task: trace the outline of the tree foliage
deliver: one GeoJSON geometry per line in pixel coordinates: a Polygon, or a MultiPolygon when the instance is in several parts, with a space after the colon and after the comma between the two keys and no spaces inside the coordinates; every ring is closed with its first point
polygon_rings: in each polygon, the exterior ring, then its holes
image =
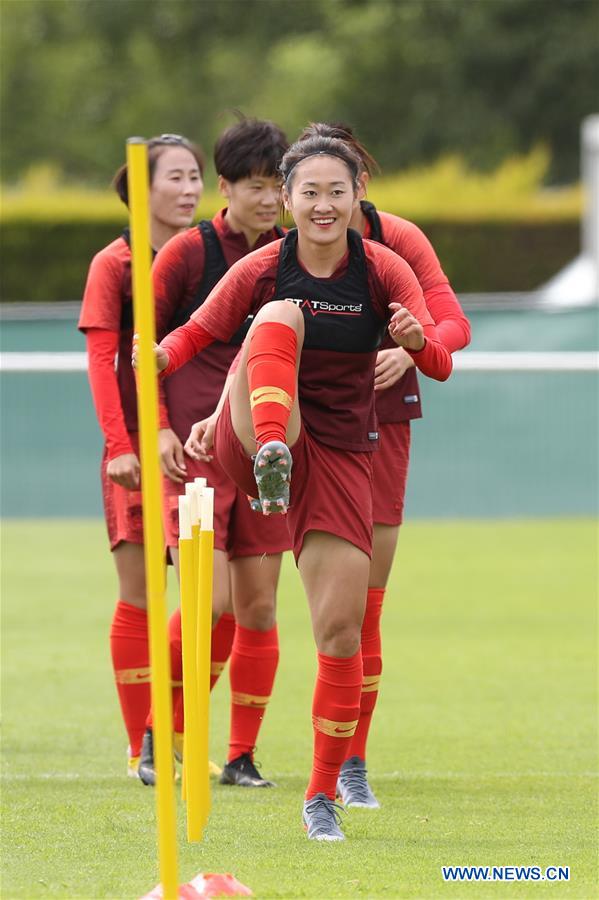
{"type": "Polygon", "coordinates": [[[599,4],[592,0],[127,0],[4,0],[2,20],[2,177],[14,181],[33,164],[55,162],[69,180],[106,181],[122,159],[124,141],[128,135],[181,131],[210,149],[218,132],[232,121],[231,109],[277,120],[293,137],[307,120],[342,119],[351,122],[386,170],[431,161],[452,151],[482,169],[494,168],[505,156],[545,143],[552,155],[551,180],[564,182],[578,177],[579,121],[594,110],[599,72],[599,4]]]}

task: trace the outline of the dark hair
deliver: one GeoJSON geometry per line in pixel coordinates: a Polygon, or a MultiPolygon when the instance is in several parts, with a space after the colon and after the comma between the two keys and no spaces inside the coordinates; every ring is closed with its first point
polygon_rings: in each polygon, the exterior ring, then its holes
{"type": "Polygon", "coordinates": [[[279,175],[279,166],[282,158],[290,145],[284,132],[272,121],[241,117],[238,122],[228,128],[219,136],[214,149],[214,162],[217,174],[231,182],[255,175],[273,177],[279,175]]]}
{"type": "Polygon", "coordinates": [[[303,131],[298,139],[299,142],[318,136],[338,139],[344,141],[360,158],[363,170],[370,176],[381,171],[378,163],[359,140],[354,133],[352,126],[342,122],[326,123],[310,123],[303,131]]]}
{"type": "MultiPolygon", "coordinates": [[[[182,147],[190,152],[194,156],[201,174],[204,174],[204,156],[200,147],[181,135],[173,134],[164,134],[151,138],[147,142],[150,185],[152,183],[158,159],[162,156],[166,149],[170,147],[182,147]]],[[[128,180],[127,163],[119,167],[112,180],[112,184],[117,194],[124,204],[128,206],[128,180]]]]}
{"type": "Polygon", "coordinates": [[[294,170],[299,163],[311,156],[324,155],[336,157],[345,163],[350,172],[354,188],[358,187],[358,179],[361,169],[361,161],[359,156],[343,141],[335,138],[314,136],[295,142],[289,149],[281,161],[280,171],[287,189],[291,187],[294,170]]]}

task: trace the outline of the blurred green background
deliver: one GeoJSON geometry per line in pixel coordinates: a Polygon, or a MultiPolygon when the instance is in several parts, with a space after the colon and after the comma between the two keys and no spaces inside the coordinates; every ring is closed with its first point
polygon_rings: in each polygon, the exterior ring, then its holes
{"type": "MultiPolygon", "coordinates": [[[[217,134],[234,120],[234,110],[278,121],[293,138],[308,120],[347,120],[383,166],[369,193],[379,207],[416,221],[431,238],[454,288],[459,292],[530,291],[548,279],[578,253],[582,198],[578,185],[580,120],[595,110],[599,68],[599,4],[592,0],[163,0],[11,0],[2,4],[1,56],[3,137],[1,155],[4,200],[1,213],[3,271],[0,298],[4,301],[78,301],[91,256],[122,230],[127,213],[107,187],[130,135],[180,131],[202,144],[208,157],[217,134]]],[[[409,516],[495,516],[593,513],[597,507],[597,387],[595,374],[456,373],[447,386],[423,381],[425,419],[414,426],[414,449],[407,508],[409,516]]],[[[2,507],[5,515],[95,515],[101,511],[97,475],[100,441],[84,373],[3,374],[2,507]]],[[[519,311],[517,301],[509,312],[478,311],[472,314],[473,350],[577,350],[597,347],[597,310],[519,311]]],[[[2,322],[3,350],[84,350],[73,309],[62,318],[2,322]]],[[[210,162],[199,215],[210,216],[220,205],[210,162]]]]}
{"type": "Polygon", "coordinates": [[[4,0],[0,35],[2,140],[0,151],[3,201],[0,217],[3,264],[1,301],[58,301],[79,299],[91,255],[120,232],[127,213],[109,189],[110,178],[123,159],[125,139],[132,134],[183,133],[203,145],[208,161],[201,216],[211,216],[220,204],[210,158],[215,137],[234,120],[234,110],[278,121],[293,139],[308,120],[344,120],[350,123],[383,167],[369,194],[381,208],[418,222],[432,240],[456,291],[531,290],[549,278],[578,253],[581,193],[578,187],[580,121],[595,110],[599,68],[599,3],[590,0],[242,0],[4,0]],[[34,258],[36,277],[27,276],[34,258]]]}
{"type": "Polygon", "coordinates": [[[578,128],[581,119],[595,109],[599,67],[597,52],[598,5],[592,0],[294,0],[10,0],[3,4],[2,50],[3,180],[15,181],[33,165],[50,162],[68,179],[104,184],[121,160],[123,141],[128,135],[183,131],[210,150],[217,134],[230,120],[230,108],[276,120],[294,136],[307,120],[342,119],[351,122],[387,171],[433,162],[445,154],[456,153],[478,169],[491,170],[509,155],[526,152],[539,143],[551,151],[550,182],[567,184],[578,177],[578,128]]]}

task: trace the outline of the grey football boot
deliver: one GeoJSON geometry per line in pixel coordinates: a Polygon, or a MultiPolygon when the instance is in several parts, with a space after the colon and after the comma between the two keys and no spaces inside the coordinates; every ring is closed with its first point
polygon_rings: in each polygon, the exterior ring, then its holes
{"type": "Polygon", "coordinates": [[[345,840],[345,836],[339,827],[341,820],[339,812],[342,808],[323,793],[319,793],[304,802],[303,813],[303,820],[308,839],[319,841],[340,841],[345,840]]]}
{"type": "Polygon", "coordinates": [[[346,808],[353,807],[375,809],[380,808],[380,804],[369,786],[367,778],[367,772],[364,760],[357,756],[353,756],[344,762],[341,768],[337,784],[337,793],[346,808]]]}

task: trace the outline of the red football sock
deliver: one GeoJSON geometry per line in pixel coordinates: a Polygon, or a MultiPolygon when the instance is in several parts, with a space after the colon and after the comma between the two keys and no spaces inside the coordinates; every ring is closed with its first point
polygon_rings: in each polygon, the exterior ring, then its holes
{"type": "Polygon", "coordinates": [[[116,606],[110,631],[110,645],[116,685],[123,717],[129,740],[131,756],[139,756],[147,716],[151,701],[150,673],[147,611],[120,600],[116,606]]]}
{"type": "Polygon", "coordinates": [[[168,628],[171,669],[172,701],[173,719],[173,731],[181,733],[184,729],[183,692],[182,682],[183,674],[181,624],[181,610],[179,606],[173,613],[169,619],[168,628]]]}
{"type": "MultiPolygon", "coordinates": [[[[181,611],[179,606],[172,615],[169,621],[169,640],[171,664],[173,719],[173,731],[180,733],[184,732],[184,711],[182,677],[182,648],[181,625],[181,611]]],[[[222,614],[212,631],[211,650],[211,666],[210,687],[211,691],[222,672],[231,651],[236,625],[234,616],[229,614],[222,614]]],[[[146,727],[152,727],[152,711],[150,710],[146,720],[146,727]]]]}
{"type": "Polygon", "coordinates": [[[362,679],[362,659],[360,649],[354,656],[347,658],[337,658],[318,653],[318,671],[312,709],[312,717],[314,732],[314,752],[312,773],[305,797],[309,799],[319,792],[335,800],[337,780],[340,768],[347,755],[347,751],[356,728],[359,714],[362,679]]]}
{"type": "Polygon", "coordinates": [[[347,758],[354,756],[366,759],[366,747],[371,721],[378,697],[378,691],[382,667],[382,657],[380,623],[385,588],[368,588],[367,601],[361,636],[361,645],[363,665],[363,678],[359,719],[358,724],[347,754],[347,758]]]}
{"type": "Polygon", "coordinates": [[[231,653],[236,631],[236,622],[234,616],[228,613],[223,613],[212,630],[211,647],[211,666],[210,687],[211,691],[222,673],[231,653]]]}
{"type": "Polygon", "coordinates": [[[249,350],[247,368],[251,410],[255,433],[256,442],[261,445],[273,439],[286,443],[286,430],[296,390],[297,335],[293,328],[285,324],[276,322],[265,322],[256,327],[249,340],[249,350]]]}
{"type": "Polygon", "coordinates": [[[272,690],[279,657],[278,634],[276,625],[267,631],[260,631],[244,628],[238,624],[236,629],[230,663],[231,705],[231,716],[230,739],[228,757],[229,762],[245,753],[253,754],[258,734],[272,690]]]}

